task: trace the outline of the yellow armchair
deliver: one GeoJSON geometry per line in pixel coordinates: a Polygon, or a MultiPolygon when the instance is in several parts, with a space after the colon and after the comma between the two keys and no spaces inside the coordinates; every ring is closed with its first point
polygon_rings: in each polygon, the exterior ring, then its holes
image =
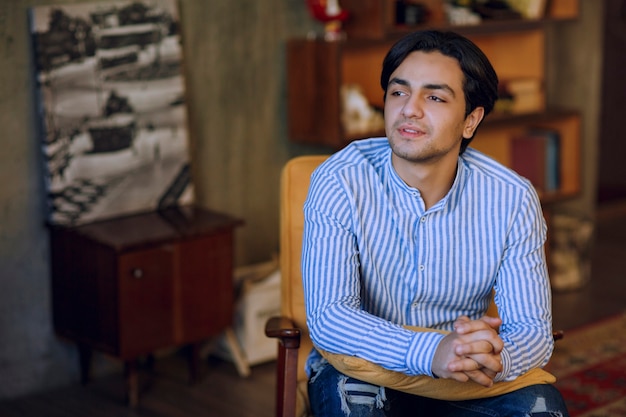
{"type": "MultiPolygon", "coordinates": [[[[280,201],[280,255],[279,259],[281,274],[281,316],[270,318],[266,324],[265,331],[266,336],[278,339],[277,377],[276,390],[276,417],[304,417],[310,414],[307,389],[307,378],[304,368],[304,363],[313,346],[307,328],[300,266],[304,223],[303,207],[308,191],[311,174],[329,155],[310,155],[293,158],[285,166],[281,174],[280,201]]],[[[360,359],[338,356],[332,363],[346,373],[358,363],[358,372],[364,372],[360,359]]],[[[552,376],[537,369],[532,376],[545,383],[552,382],[552,376]]],[[[497,317],[497,310],[493,300],[487,314],[497,317]]],[[[398,385],[403,391],[408,382],[401,377],[398,385]]],[[[554,332],[554,340],[562,338],[562,332],[554,332]]],[[[392,380],[398,381],[398,375],[390,375],[392,380]]],[[[366,372],[372,372],[368,362],[366,372]]]]}

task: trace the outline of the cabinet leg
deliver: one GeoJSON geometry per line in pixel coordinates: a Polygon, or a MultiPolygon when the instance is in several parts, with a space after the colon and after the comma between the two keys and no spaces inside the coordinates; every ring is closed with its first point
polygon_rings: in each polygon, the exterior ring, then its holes
{"type": "Polygon", "coordinates": [[[146,358],[145,365],[147,370],[148,370],[153,373],[156,360],[154,354],[148,354],[146,358]]]}
{"type": "Polygon", "coordinates": [[[200,359],[201,343],[193,343],[187,346],[188,363],[190,380],[191,385],[198,382],[201,376],[201,361],[200,359]]]}
{"type": "Polygon", "coordinates": [[[234,362],[238,372],[240,376],[245,377],[249,376],[251,371],[247,360],[240,346],[236,336],[232,327],[228,327],[225,331],[226,341],[234,362]]]}
{"type": "Polygon", "coordinates": [[[136,407],[138,404],[139,395],[138,366],[138,359],[133,360],[125,361],[125,373],[127,388],[127,399],[129,407],[136,407]]]}
{"type": "Polygon", "coordinates": [[[83,344],[78,345],[79,360],[80,370],[81,384],[86,385],[90,380],[91,361],[92,357],[92,352],[91,348],[83,344]]]}

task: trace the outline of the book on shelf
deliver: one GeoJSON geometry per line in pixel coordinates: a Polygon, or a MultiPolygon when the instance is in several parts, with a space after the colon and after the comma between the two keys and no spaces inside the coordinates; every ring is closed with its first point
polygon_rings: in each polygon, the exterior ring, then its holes
{"type": "Polygon", "coordinates": [[[504,81],[503,86],[512,98],[510,112],[516,114],[539,112],[545,110],[545,96],[542,84],[542,80],[538,78],[516,78],[504,81]]]}
{"type": "Polygon", "coordinates": [[[558,131],[550,129],[538,128],[532,128],[521,134],[514,136],[512,140],[511,153],[512,168],[519,174],[529,180],[538,191],[543,192],[552,192],[558,190],[560,186],[560,136],[558,131]]]}
{"type": "Polygon", "coordinates": [[[546,149],[546,191],[549,192],[558,190],[561,185],[560,145],[560,135],[558,131],[553,129],[533,128],[530,133],[541,135],[545,137],[546,149]]]}

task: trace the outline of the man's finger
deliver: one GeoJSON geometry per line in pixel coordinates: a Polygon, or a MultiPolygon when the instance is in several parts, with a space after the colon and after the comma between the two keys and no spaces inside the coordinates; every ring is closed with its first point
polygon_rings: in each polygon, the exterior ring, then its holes
{"type": "Polygon", "coordinates": [[[478,340],[473,342],[458,344],[455,348],[455,354],[459,356],[465,356],[473,354],[488,353],[493,353],[494,349],[493,345],[487,340],[478,340]]]}
{"type": "Polygon", "coordinates": [[[465,357],[454,361],[450,362],[448,366],[448,370],[452,372],[468,372],[478,370],[483,367],[483,366],[471,358],[465,357]]]}
{"type": "Polygon", "coordinates": [[[491,387],[493,384],[493,378],[492,378],[484,372],[481,370],[474,370],[476,371],[473,371],[465,372],[469,379],[483,386],[487,387],[491,387]]]}
{"type": "Polygon", "coordinates": [[[477,363],[480,369],[487,369],[491,371],[496,374],[502,371],[502,364],[500,355],[484,354],[477,354],[475,355],[471,355],[467,358],[472,360],[477,363]]]}
{"type": "MultiPolygon", "coordinates": [[[[448,368],[454,376],[460,372],[462,372],[469,379],[483,386],[488,387],[492,386],[495,375],[494,373],[487,370],[482,369],[478,363],[473,360],[468,358],[464,358],[450,363],[448,368]]],[[[453,379],[461,380],[455,377],[455,378],[453,379]]]]}
{"type": "Polygon", "coordinates": [[[499,317],[484,316],[479,319],[479,320],[483,321],[486,323],[492,328],[497,331],[499,327],[502,323],[502,321],[499,317]]]}

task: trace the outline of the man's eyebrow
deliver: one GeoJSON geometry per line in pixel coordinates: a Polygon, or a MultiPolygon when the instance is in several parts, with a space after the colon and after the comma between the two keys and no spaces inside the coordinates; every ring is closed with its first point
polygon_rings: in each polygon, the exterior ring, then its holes
{"type": "MultiPolygon", "coordinates": [[[[456,93],[449,85],[444,83],[442,84],[430,83],[426,83],[421,88],[429,90],[444,90],[450,94],[454,97],[456,97],[456,93]]],[[[411,85],[407,80],[400,78],[395,77],[389,80],[389,85],[397,84],[398,85],[409,87],[411,85]]]]}
{"type": "Polygon", "coordinates": [[[456,97],[456,94],[454,90],[447,84],[424,84],[422,88],[430,90],[442,90],[446,91],[452,95],[454,97],[456,97]]]}
{"type": "Polygon", "coordinates": [[[393,78],[391,78],[388,84],[390,84],[388,85],[396,84],[409,87],[409,83],[407,80],[395,77],[393,78]]]}

